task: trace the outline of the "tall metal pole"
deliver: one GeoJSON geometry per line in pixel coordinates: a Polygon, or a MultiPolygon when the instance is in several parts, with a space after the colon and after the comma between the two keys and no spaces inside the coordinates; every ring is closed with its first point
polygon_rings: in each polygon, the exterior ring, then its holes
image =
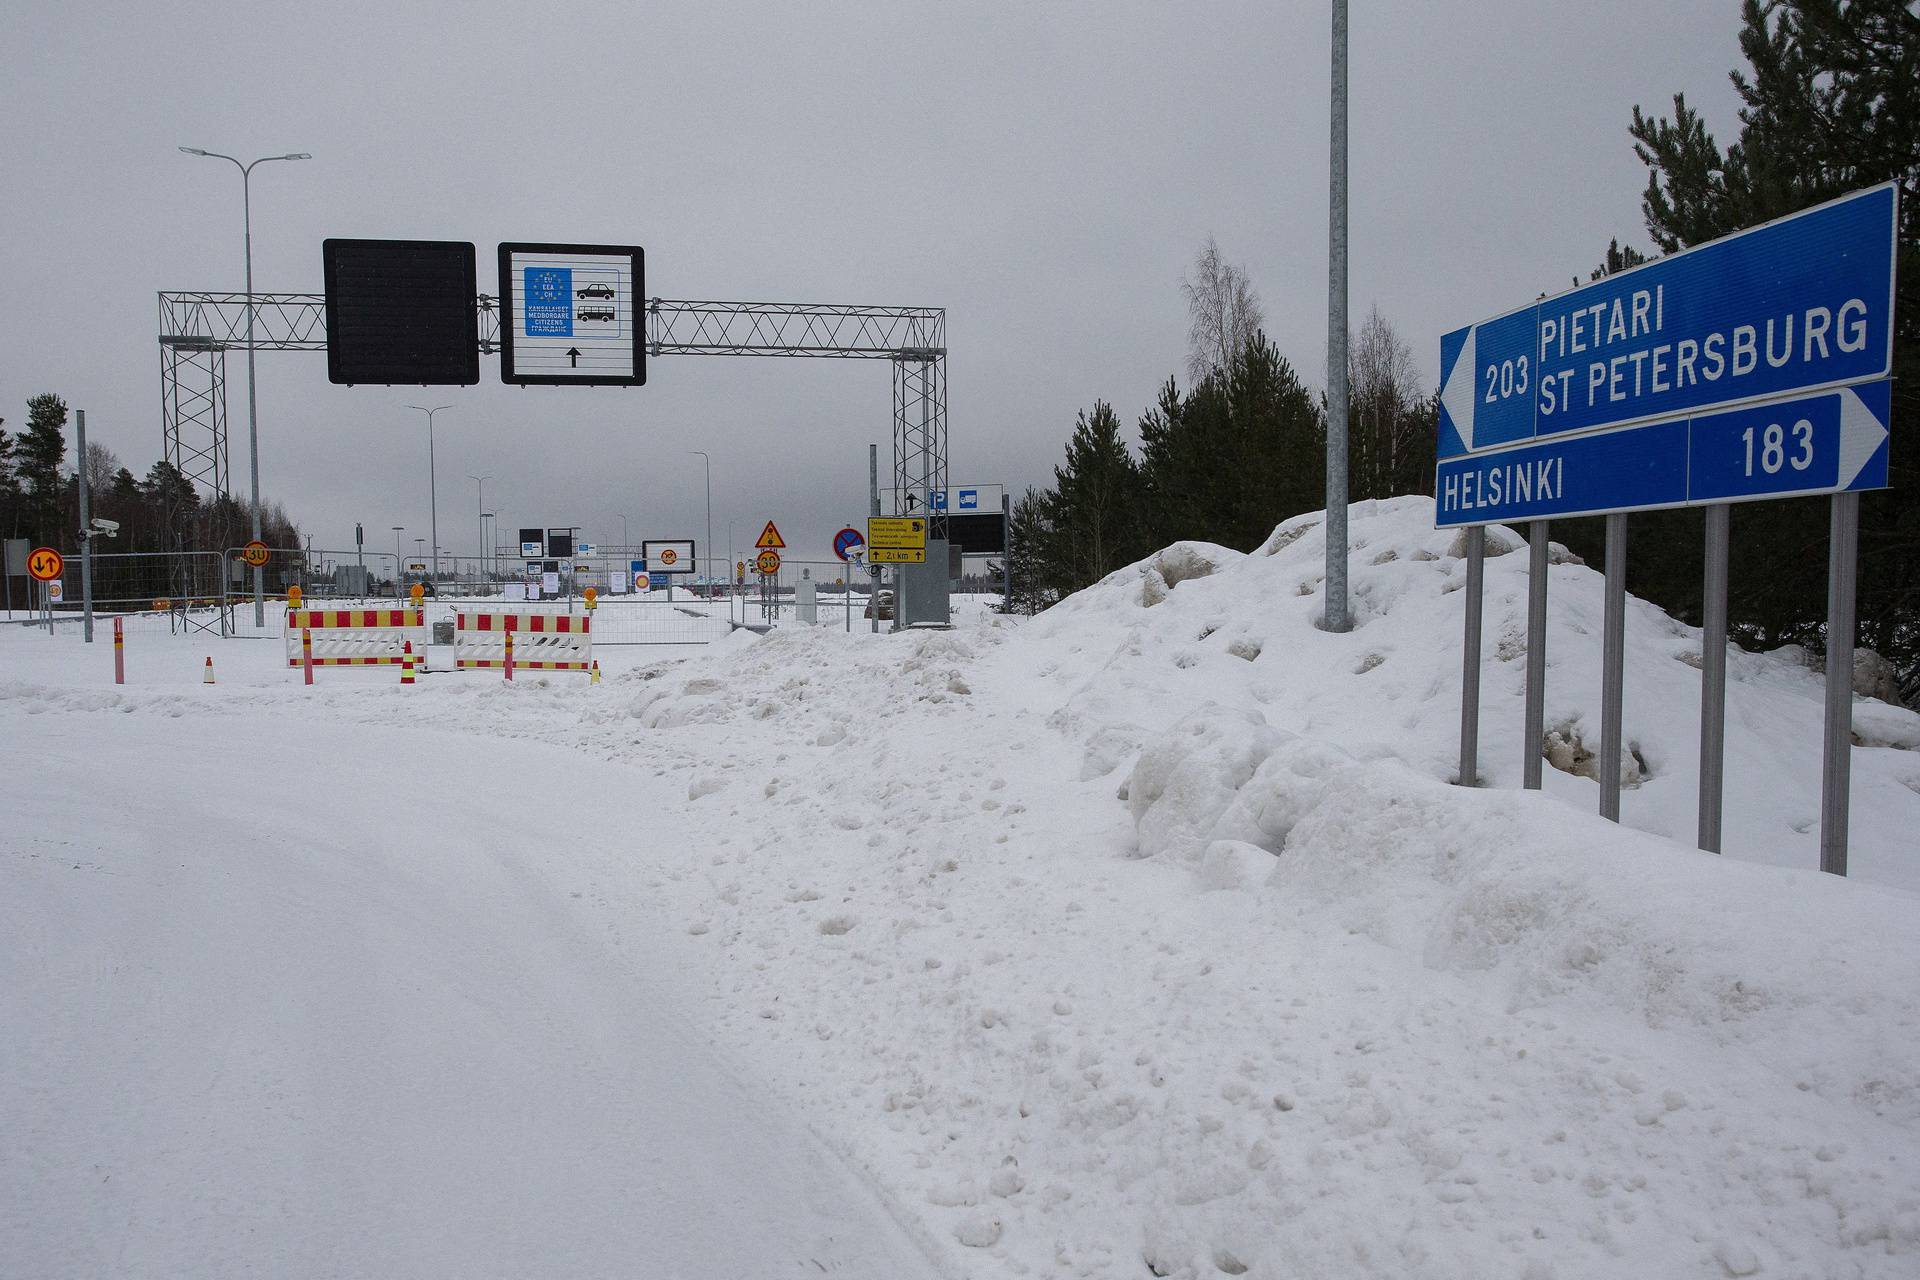
{"type": "MultiPolygon", "coordinates": [[[[242,167],[243,189],[243,221],[245,245],[245,279],[247,322],[248,428],[249,435],[251,536],[256,542],[262,539],[258,448],[254,294],[251,257],[250,206],[250,164],[242,167]]],[[[254,566],[252,575],[256,628],[264,627],[264,566],[254,566]]]]}
{"type": "Polygon", "coordinates": [[[1475,525],[1465,531],[1467,543],[1467,581],[1465,586],[1462,701],[1458,785],[1470,787],[1478,786],[1477,762],[1483,617],[1485,528],[1475,525]]]}
{"type": "Polygon", "coordinates": [[[1623,696],[1624,684],[1625,563],[1627,551],[1627,514],[1614,512],[1605,517],[1605,591],[1603,627],[1602,728],[1598,773],[1600,816],[1618,823],[1620,812],[1623,696]]]}
{"type": "Polygon", "coordinates": [[[1542,785],[1542,747],[1544,735],[1544,707],[1546,656],[1547,587],[1549,521],[1536,520],[1529,523],[1529,591],[1526,664],[1525,675],[1523,785],[1524,789],[1539,790],[1542,785]]]}
{"type": "Polygon", "coordinates": [[[437,539],[437,483],[435,467],[434,429],[434,418],[437,413],[452,406],[444,405],[430,408],[414,405],[409,406],[427,415],[429,431],[430,495],[430,535],[433,541],[432,576],[437,581],[440,575],[439,555],[440,549],[437,539]]]}
{"type": "Polygon", "coordinates": [[[77,470],[82,570],[84,642],[91,644],[94,638],[93,582],[91,545],[93,538],[90,511],[90,492],[88,476],[85,410],[75,410],[79,466],[77,470]]]}
{"type": "MultiPolygon", "coordinates": [[[[247,329],[248,415],[250,462],[251,537],[257,541],[262,539],[255,369],[255,309],[251,259],[250,198],[250,175],[252,167],[275,160],[302,160],[312,158],[310,153],[291,153],[261,157],[245,163],[234,157],[201,149],[182,146],[178,149],[189,155],[227,160],[240,170],[243,181],[243,216],[247,329]]],[[[264,626],[264,566],[255,566],[253,575],[256,628],[264,626]]]]}
{"type": "Polygon", "coordinates": [[[393,526],[396,537],[395,588],[395,596],[397,600],[403,596],[402,585],[404,562],[401,535],[404,530],[404,526],[393,526]]]}
{"type": "Polygon", "coordinates": [[[1705,516],[1702,649],[1702,681],[1697,843],[1700,850],[1721,853],[1724,785],[1724,747],[1727,647],[1727,603],[1729,570],[1730,506],[1723,504],[1706,507],[1705,516]]]}
{"type": "Polygon", "coordinates": [[[1831,500],[1828,606],[1820,850],[1822,871],[1843,876],[1848,873],[1851,727],[1853,688],[1859,493],[1835,493],[1831,500]]]}
{"type": "MultiPolygon", "coordinates": [[[[492,478],[490,474],[483,476],[474,476],[469,473],[469,477],[476,480],[478,487],[477,512],[479,519],[479,533],[481,562],[484,567],[486,548],[484,489],[485,480],[492,478]]],[[[485,570],[480,570],[484,574],[485,570]]]]}
{"type": "MultiPolygon", "coordinates": [[[[881,571],[877,563],[872,562],[872,547],[868,547],[870,583],[869,609],[872,633],[877,634],[879,630],[879,599],[881,571]]],[[[877,444],[870,444],[870,517],[877,517],[881,514],[877,459],[877,444]]],[[[896,618],[899,611],[899,602],[896,598],[896,618]]]]}
{"type": "Polygon", "coordinates": [[[1332,0],[1332,87],[1331,94],[1328,341],[1328,395],[1325,568],[1327,593],[1324,625],[1328,631],[1343,632],[1350,628],[1347,587],[1348,415],[1348,18],[1348,0],[1332,0]]]}
{"type": "MultiPolygon", "coordinates": [[[[712,532],[711,481],[710,456],[705,451],[688,451],[690,455],[702,456],[705,467],[706,538],[706,545],[710,558],[713,551],[712,532]]],[[[698,559],[696,555],[696,569],[698,559]]]]}

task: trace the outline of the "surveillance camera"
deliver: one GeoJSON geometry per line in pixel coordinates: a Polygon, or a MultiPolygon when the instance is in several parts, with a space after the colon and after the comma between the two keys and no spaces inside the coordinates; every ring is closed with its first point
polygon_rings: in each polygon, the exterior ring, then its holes
{"type": "Polygon", "coordinates": [[[93,527],[100,532],[109,535],[116,534],[120,527],[119,522],[94,516],[91,521],[93,527]]]}

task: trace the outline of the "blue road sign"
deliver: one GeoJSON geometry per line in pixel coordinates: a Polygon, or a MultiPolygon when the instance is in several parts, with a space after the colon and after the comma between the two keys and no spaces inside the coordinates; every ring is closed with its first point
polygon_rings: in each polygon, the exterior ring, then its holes
{"type": "Polygon", "coordinates": [[[674,574],[666,572],[649,572],[649,588],[662,588],[671,586],[674,574]]]}
{"type": "Polygon", "coordinates": [[[530,337],[569,337],[573,336],[574,303],[571,268],[551,267],[526,267],[523,273],[524,332],[530,337]]]}
{"type": "Polygon", "coordinates": [[[1611,431],[1548,440],[1441,461],[1437,472],[1436,525],[1447,527],[1884,488],[1888,484],[1890,382],[1880,382],[1611,431]]]}
{"type": "Polygon", "coordinates": [[[1443,337],[1439,458],[1444,460],[1539,439],[1687,415],[1710,408],[1885,378],[1891,369],[1897,188],[1891,182],[1661,259],[1443,337]]]}
{"type": "Polygon", "coordinates": [[[958,490],[958,506],[961,511],[977,510],[979,506],[979,495],[977,489],[963,489],[958,490]]]}
{"type": "Polygon", "coordinates": [[[854,550],[865,544],[864,536],[856,529],[846,526],[836,534],[833,543],[833,549],[837,557],[843,561],[847,561],[854,550]]]}

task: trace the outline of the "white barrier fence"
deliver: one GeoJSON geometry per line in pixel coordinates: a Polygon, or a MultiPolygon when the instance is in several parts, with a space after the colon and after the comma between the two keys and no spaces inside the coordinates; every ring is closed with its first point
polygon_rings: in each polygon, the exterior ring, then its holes
{"type": "Polygon", "coordinates": [[[513,665],[516,670],[589,672],[592,662],[591,616],[580,614],[460,610],[455,615],[455,669],[497,669],[505,667],[507,637],[513,638],[513,665]]]}
{"type": "Polygon", "coordinates": [[[302,666],[301,640],[303,632],[311,632],[313,643],[314,666],[401,665],[405,643],[412,642],[416,653],[424,654],[427,640],[424,611],[418,608],[326,609],[288,609],[284,635],[288,667],[302,666]]]}

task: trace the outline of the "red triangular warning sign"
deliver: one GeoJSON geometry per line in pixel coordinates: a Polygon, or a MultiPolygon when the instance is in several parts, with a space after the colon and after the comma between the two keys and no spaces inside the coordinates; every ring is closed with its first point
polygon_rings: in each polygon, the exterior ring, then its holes
{"type": "Polygon", "coordinates": [[[755,545],[756,549],[785,549],[787,545],[773,521],[769,520],[755,545]]]}

